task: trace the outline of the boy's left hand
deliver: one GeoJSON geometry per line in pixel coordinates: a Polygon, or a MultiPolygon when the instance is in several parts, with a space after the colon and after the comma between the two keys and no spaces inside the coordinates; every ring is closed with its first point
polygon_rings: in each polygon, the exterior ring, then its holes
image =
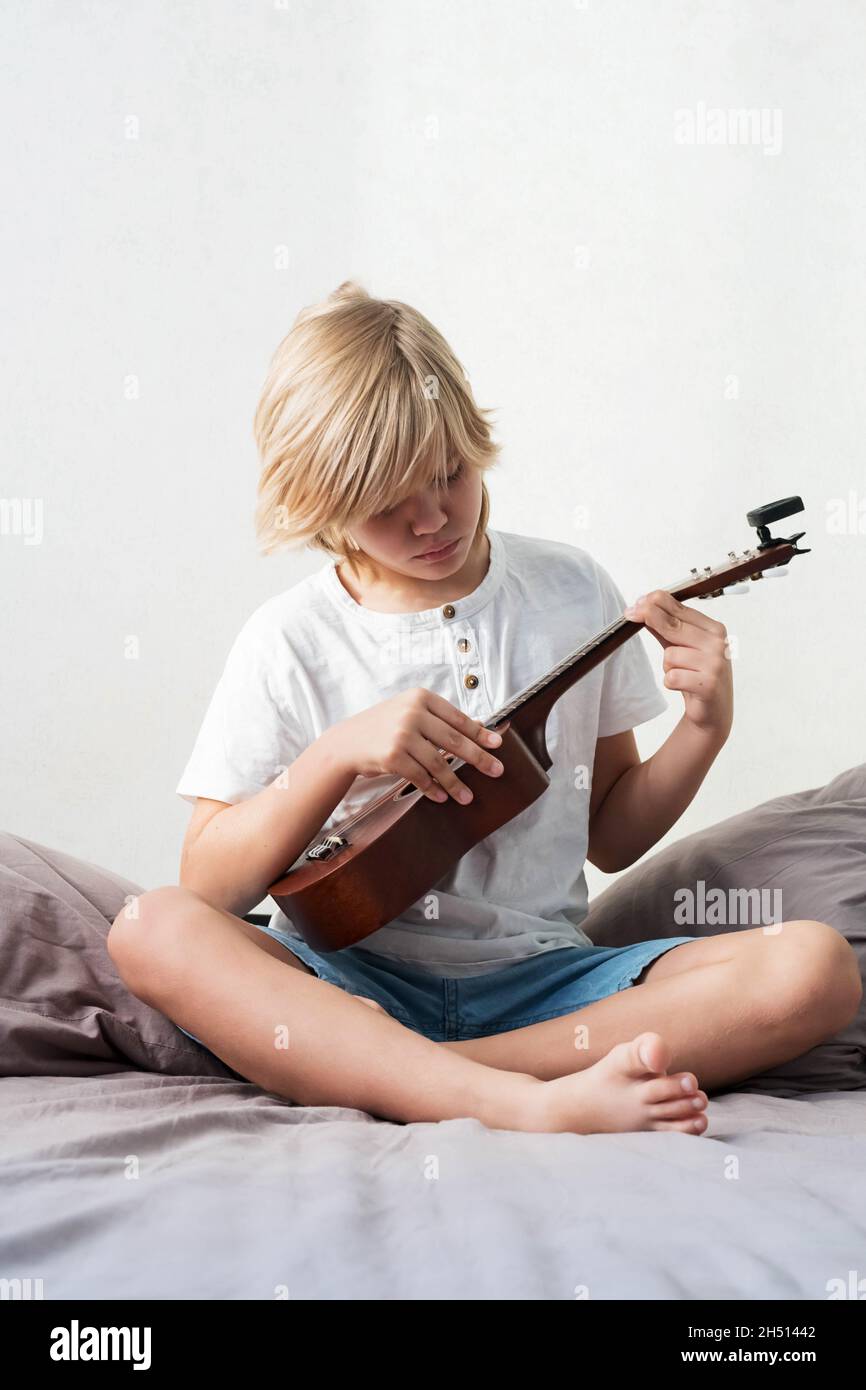
{"type": "Polygon", "coordinates": [[[694,727],[726,739],[731,729],[733,714],[733,682],[725,626],[702,613],[686,607],[665,590],[657,590],[640,597],[624,611],[631,621],[643,623],[664,647],[665,686],[682,692],[685,704],[685,716],[694,727]]]}

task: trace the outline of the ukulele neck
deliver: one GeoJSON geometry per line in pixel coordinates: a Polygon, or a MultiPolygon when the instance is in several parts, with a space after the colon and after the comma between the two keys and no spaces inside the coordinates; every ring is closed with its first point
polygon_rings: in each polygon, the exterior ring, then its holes
{"type": "MultiPolygon", "coordinates": [[[[636,634],[643,625],[621,616],[578,649],[567,656],[543,677],[520,692],[485,722],[486,727],[493,728],[507,720],[531,751],[545,771],[552,765],[545,739],[545,727],[551,708],[570,688],[636,634]]],[[[740,557],[731,552],[725,564],[716,568],[693,569],[688,577],[665,589],[677,600],[720,596],[726,587],[747,579],[759,579],[766,569],[784,565],[794,554],[808,553],[795,547],[803,532],[787,540],[768,538],[757,550],[747,551],[740,557]]]]}
{"type": "Polygon", "coordinates": [[[523,690],[485,723],[490,728],[508,720],[529,748],[545,772],[552,764],[546,745],[545,729],[550,710],[569,689],[634,635],[642,625],[622,617],[600,632],[581,648],[572,653],[539,680],[523,690]]]}

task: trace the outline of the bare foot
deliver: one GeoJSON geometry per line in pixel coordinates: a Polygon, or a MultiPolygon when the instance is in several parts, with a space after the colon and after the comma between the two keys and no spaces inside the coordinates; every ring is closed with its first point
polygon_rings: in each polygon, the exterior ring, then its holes
{"type": "Polygon", "coordinates": [[[529,1100],[516,1127],[551,1132],[597,1133],[654,1130],[671,1130],[689,1134],[702,1134],[707,1127],[707,1095],[698,1088],[694,1073],[681,1072],[668,1076],[666,1072],[671,1050],[657,1032],[643,1032],[629,1042],[617,1045],[589,1068],[546,1082],[529,1092],[529,1100]]]}

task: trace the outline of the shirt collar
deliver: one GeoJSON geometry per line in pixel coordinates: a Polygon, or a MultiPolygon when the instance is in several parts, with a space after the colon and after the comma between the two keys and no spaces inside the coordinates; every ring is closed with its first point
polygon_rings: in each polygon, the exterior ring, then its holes
{"type": "Polygon", "coordinates": [[[414,631],[441,626],[472,617],[489,603],[499,589],[505,572],[504,544],[498,531],[488,526],[487,533],[491,545],[487,571],[481,582],[473,591],[461,597],[418,612],[386,613],[364,607],[349,594],[337,575],[337,561],[329,562],[320,572],[325,589],[329,596],[344,612],[353,614],[356,620],[377,631],[414,631]]]}

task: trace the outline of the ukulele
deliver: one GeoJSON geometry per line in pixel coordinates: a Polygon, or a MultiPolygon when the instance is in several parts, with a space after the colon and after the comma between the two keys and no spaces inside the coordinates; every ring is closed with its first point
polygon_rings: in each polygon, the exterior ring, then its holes
{"type": "MultiPolygon", "coordinates": [[[[471,803],[433,802],[408,779],[397,779],[394,787],[310,845],[287,872],[269,888],[268,893],[312,948],[325,954],[358,942],[399,916],[427,892],[470,849],[532,804],[551,784],[546,770],[552,765],[545,741],[545,727],[551,709],[568,689],[635,635],[643,625],[621,616],[488,718],[484,726],[503,735],[496,753],[505,770],[494,780],[453,753],[448,760],[474,794],[471,803]]],[[[666,589],[680,601],[749,590],[741,581],[761,579],[765,571],[786,565],[792,556],[810,552],[796,544],[805,531],[786,539],[771,537],[770,523],[804,509],[800,497],[789,497],[747,513],[747,523],[757,528],[759,545],[738,555],[730,550],[726,562],[714,568],[692,569],[688,578],[666,589]]]]}

